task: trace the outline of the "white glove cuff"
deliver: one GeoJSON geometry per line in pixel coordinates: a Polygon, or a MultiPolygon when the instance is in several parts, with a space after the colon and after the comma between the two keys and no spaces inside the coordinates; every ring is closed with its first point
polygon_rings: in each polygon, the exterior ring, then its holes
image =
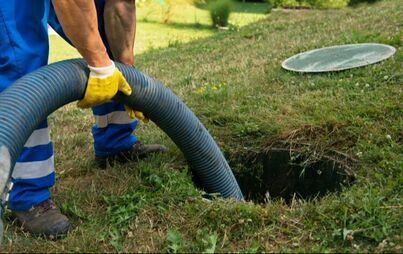
{"type": "Polygon", "coordinates": [[[90,70],[90,76],[97,78],[105,78],[109,77],[114,73],[115,69],[115,65],[113,61],[111,61],[111,65],[103,67],[95,67],[88,65],[88,67],[90,70]]]}

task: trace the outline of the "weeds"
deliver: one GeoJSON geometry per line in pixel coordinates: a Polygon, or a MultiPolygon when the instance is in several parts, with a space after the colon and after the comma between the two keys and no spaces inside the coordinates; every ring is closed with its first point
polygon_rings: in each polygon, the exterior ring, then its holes
{"type": "Polygon", "coordinates": [[[171,253],[176,253],[180,252],[181,249],[184,244],[183,241],[182,237],[180,233],[174,230],[169,230],[167,234],[166,243],[167,241],[167,251],[171,253]]]}

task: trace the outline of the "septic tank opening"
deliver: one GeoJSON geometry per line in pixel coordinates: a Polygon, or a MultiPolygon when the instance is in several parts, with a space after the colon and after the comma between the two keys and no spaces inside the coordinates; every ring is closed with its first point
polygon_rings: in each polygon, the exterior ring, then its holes
{"type": "Polygon", "coordinates": [[[343,185],[345,186],[350,184],[355,180],[350,165],[350,158],[342,155],[334,156],[323,155],[314,157],[315,159],[299,150],[294,150],[287,148],[272,148],[260,154],[246,165],[243,163],[242,168],[235,166],[234,173],[243,192],[246,199],[261,203],[265,202],[269,199],[277,199],[281,198],[288,202],[295,198],[308,200],[320,197],[332,192],[336,192],[340,190],[343,185]]]}

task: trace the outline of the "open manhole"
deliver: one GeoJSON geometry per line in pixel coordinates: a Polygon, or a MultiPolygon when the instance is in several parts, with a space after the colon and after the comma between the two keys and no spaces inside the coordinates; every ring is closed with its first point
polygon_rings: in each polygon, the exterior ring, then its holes
{"type": "Polygon", "coordinates": [[[246,199],[258,202],[264,202],[269,199],[276,199],[281,198],[288,202],[294,198],[305,199],[307,200],[320,197],[329,193],[339,191],[343,185],[348,185],[353,182],[354,177],[350,167],[352,159],[345,155],[329,156],[323,155],[316,157],[313,161],[311,156],[304,155],[301,151],[287,148],[271,148],[261,154],[250,163],[247,170],[235,170],[234,172],[246,199]]]}

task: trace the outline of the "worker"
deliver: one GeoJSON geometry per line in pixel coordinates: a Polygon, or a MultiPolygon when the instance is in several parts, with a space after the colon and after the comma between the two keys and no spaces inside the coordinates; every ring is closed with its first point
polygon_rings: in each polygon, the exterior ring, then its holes
{"type": "MultiPolygon", "coordinates": [[[[19,78],[47,64],[49,47],[48,36],[48,24],[65,39],[75,47],[86,61],[90,72],[87,86],[84,97],[77,103],[80,108],[91,107],[96,120],[92,130],[94,141],[95,160],[101,169],[118,161],[132,161],[151,153],[163,152],[167,149],[159,144],[149,145],[142,144],[133,134],[138,122],[130,117],[136,115],[139,119],[144,117],[141,112],[136,112],[120,103],[109,101],[119,91],[127,95],[134,93],[119,70],[115,66],[113,60],[126,64],[133,65],[133,50],[136,27],[135,10],[135,1],[129,0],[9,0],[0,2],[0,93],[19,78]]],[[[34,235],[53,236],[63,236],[69,231],[70,223],[68,219],[52,201],[49,188],[55,185],[54,156],[46,119],[37,128],[28,139],[15,165],[12,177],[13,186],[9,196],[8,205],[17,221],[22,225],[23,229],[34,235]]]]}

